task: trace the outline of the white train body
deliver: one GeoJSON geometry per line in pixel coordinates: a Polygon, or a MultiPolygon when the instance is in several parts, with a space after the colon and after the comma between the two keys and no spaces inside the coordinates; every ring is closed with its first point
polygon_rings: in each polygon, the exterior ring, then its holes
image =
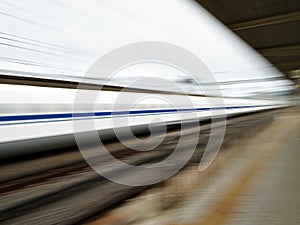
{"type": "MultiPolygon", "coordinates": [[[[74,132],[88,132],[90,128],[74,129],[74,120],[93,120],[94,124],[94,129],[102,133],[103,137],[108,136],[112,134],[113,129],[122,129],[122,127],[148,127],[150,123],[164,123],[169,124],[181,122],[184,120],[195,119],[204,120],[214,116],[224,116],[224,112],[228,116],[238,114],[258,111],[287,106],[286,102],[279,101],[246,99],[187,96],[160,94],[147,94],[146,99],[144,94],[140,93],[125,93],[105,91],[100,92],[96,101],[90,104],[75,104],[76,111],[74,111],[74,102],[77,102],[76,94],[79,94],[73,89],[49,88],[28,86],[6,85],[1,85],[0,99],[0,158],[7,157],[15,155],[67,146],[74,143],[74,132]],[[118,97],[126,94],[126,99],[119,102],[118,97]],[[89,109],[91,105],[95,106],[93,112],[89,109]],[[178,102],[181,102],[179,107],[175,107],[178,102]]],[[[95,91],[86,91],[83,92],[94,94],[95,91]]]]}

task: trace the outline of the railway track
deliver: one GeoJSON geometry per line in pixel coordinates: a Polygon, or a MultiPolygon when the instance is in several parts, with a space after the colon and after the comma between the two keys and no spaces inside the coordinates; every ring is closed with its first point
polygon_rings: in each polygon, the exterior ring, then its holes
{"type": "MultiPolygon", "coordinates": [[[[70,224],[79,223],[95,215],[100,213],[116,204],[120,204],[123,201],[139,193],[149,187],[131,187],[113,183],[101,177],[94,171],[89,166],[84,160],[77,148],[75,146],[65,149],[61,149],[58,151],[28,156],[17,157],[5,160],[1,165],[2,174],[0,178],[0,223],[7,224],[46,224],[70,224]]],[[[162,143],[154,150],[147,152],[138,152],[128,149],[120,143],[111,141],[106,143],[106,147],[110,150],[113,155],[124,162],[134,165],[141,165],[159,161],[169,155],[177,144],[180,133],[179,127],[173,126],[167,134],[162,143]]],[[[227,124],[227,131],[224,142],[225,145],[229,143],[231,139],[247,133],[251,129],[256,129],[262,126],[273,118],[275,110],[229,118],[227,124]]],[[[210,126],[209,122],[202,122],[199,143],[194,155],[190,161],[190,163],[198,162],[202,154],[210,134],[210,126]]],[[[130,176],[131,171],[127,171],[120,167],[118,168],[111,168],[110,172],[119,176],[130,176]]],[[[188,135],[199,129],[191,126],[185,130],[184,135],[188,135]]],[[[185,148],[189,147],[188,141],[185,148]]],[[[153,138],[159,138],[159,134],[153,138]]]]}

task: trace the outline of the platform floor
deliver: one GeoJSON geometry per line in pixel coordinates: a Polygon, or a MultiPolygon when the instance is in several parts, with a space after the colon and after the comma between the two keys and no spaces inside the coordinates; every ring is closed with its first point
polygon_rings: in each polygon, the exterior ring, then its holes
{"type": "Polygon", "coordinates": [[[300,224],[300,112],[299,108],[285,109],[274,117],[274,121],[260,131],[238,141],[225,151],[219,154],[213,165],[203,173],[199,173],[196,167],[177,175],[169,181],[164,188],[159,188],[148,193],[111,212],[105,217],[95,221],[94,224],[122,224],[145,225],[173,225],[177,224],[190,225],[291,225],[300,224]]]}
{"type": "Polygon", "coordinates": [[[282,121],[286,121],[281,130],[276,132],[281,132],[286,138],[272,138],[272,142],[281,147],[274,150],[274,157],[270,160],[266,160],[263,170],[259,171],[251,183],[249,188],[241,197],[238,203],[230,213],[230,220],[225,224],[236,225],[247,224],[274,225],[293,225],[300,224],[300,139],[300,114],[290,114],[286,115],[283,115],[276,118],[278,122],[282,121]]]}

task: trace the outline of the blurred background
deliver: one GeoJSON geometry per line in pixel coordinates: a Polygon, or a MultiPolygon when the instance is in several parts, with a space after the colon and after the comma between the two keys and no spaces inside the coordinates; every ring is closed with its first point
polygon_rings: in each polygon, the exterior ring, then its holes
{"type": "MultiPolygon", "coordinates": [[[[39,0],[16,1],[0,0],[0,165],[2,172],[0,179],[0,223],[7,224],[250,224],[298,224],[300,220],[299,148],[300,126],[299,116],[300,68],[300,2],[296,0],[243,0],[239,1],[221,0],[153,0],[103,1],[39,0]],[[102,58],[122,47],[132,44],[150,42],[169,44],[185,50],[195,57],[205,69],[201,73],[191,74],[179,65],[174,65],[154,59],[149,61],[142,60],[122,67],[110,74],[97,67],[102,58]]],[[[108,65],[118,64],[119,59],[137,55],[134,49],[114,58],[110,58],[108,65]]],[[[154,49],[162,55],[171,55],[179,61],[190,63],[189,58],[162,50],[154,49]]]]}

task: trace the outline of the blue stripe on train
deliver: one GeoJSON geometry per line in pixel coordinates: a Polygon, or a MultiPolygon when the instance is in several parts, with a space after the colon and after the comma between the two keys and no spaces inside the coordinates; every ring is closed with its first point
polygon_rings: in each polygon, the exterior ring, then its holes
{"type": "Polygon", "coordinates": [[[160,113],[169,113],[184,112],[201,111],[214,110],[237,109],[248,108],[267,107],[272,105],[260,105],[258,106],[230,106],[226,107],[206,108],[184,109],[165,109],[143,110],[123,111],[109,112],[109,111],[89,113],[67,113],[49,114],[45,114],[23,115],[0,116],[0,122],[22,121],[33,120],[57,119],[66,119],[88,117],[101,117],[125,115],[148,115],[160,113]]]}

